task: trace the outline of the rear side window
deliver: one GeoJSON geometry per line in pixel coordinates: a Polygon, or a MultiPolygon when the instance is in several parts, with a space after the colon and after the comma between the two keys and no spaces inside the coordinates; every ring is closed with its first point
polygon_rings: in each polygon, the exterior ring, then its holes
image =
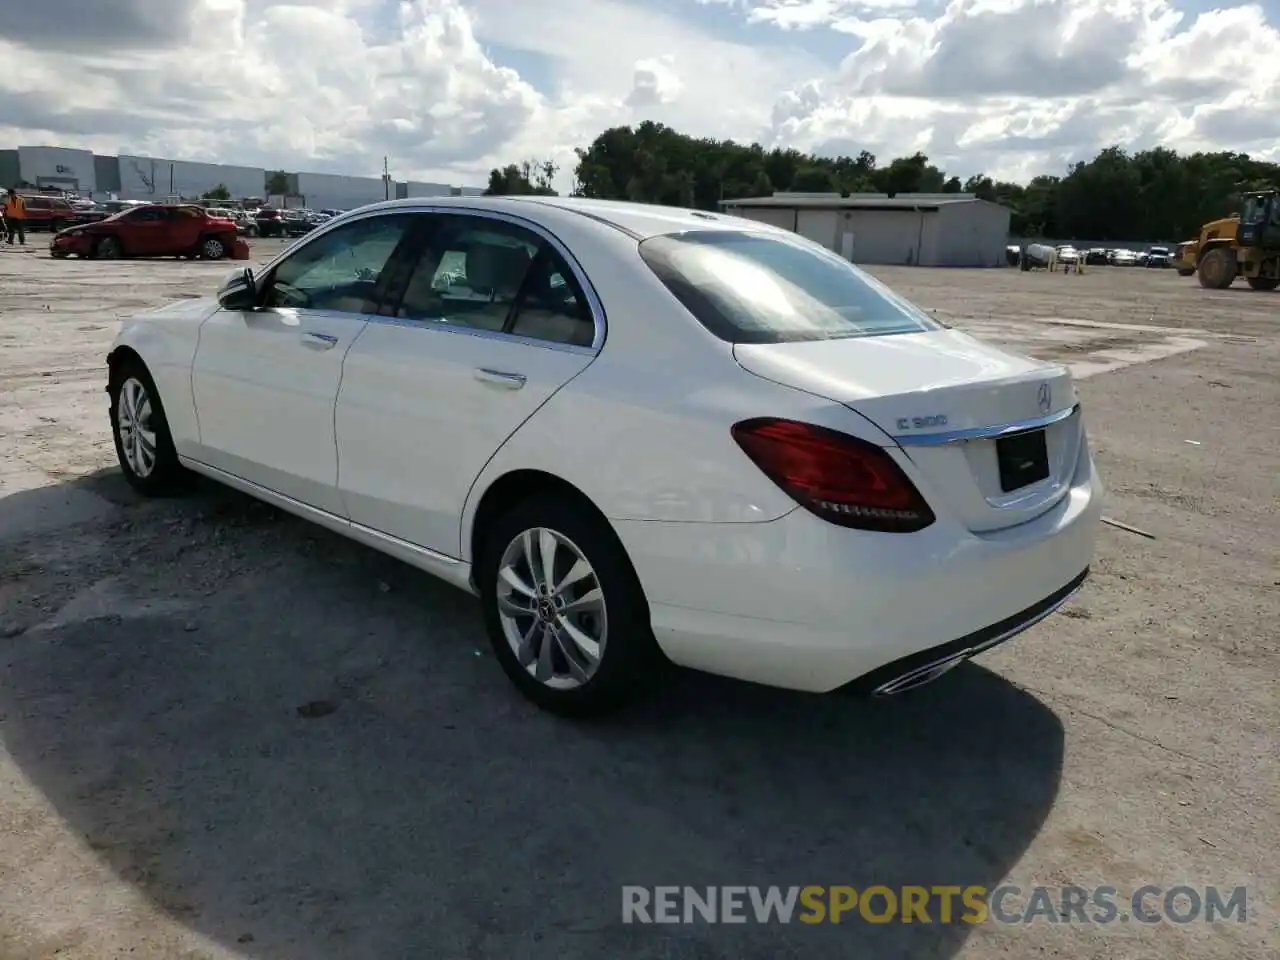
{"type": "Polygon", "coordinates": [[[696,231],[653,237],[639,243],[640,256],[682,304],[714,335],[731,343],[773,343],[909,333],[940,329],[940,325],[869,275],[830,252],[790,237],[733,231],[696,231]]]}

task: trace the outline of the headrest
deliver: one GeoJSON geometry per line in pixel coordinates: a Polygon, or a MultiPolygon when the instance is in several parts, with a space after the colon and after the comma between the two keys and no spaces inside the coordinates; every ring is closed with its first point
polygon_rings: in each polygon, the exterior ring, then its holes
{"type": "Polygon", "coordinates": [[[472,288],[491,290],[502,296],[514,296],[518,290],[532,259],[524,247],[510,247],[486,244],[472,246],[467,252],[466,271],[468,283],[472,288]]]}

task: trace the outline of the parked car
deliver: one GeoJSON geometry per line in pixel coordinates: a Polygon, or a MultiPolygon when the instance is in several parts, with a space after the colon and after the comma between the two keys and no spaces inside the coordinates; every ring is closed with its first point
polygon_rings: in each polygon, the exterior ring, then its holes
{"type": "Polygon", "coordinates": [[[524,695],[554,712],[607,710],[662,676],[665,661],[783,688],[890,695],[924,683],[1045,618],[1079,589],[1091,565],[1103,497],[1072,376],[1065,365],[1019,356],[944,326],[841,257],[791,232],[740,218],[645,205],[547,196],[384,201],[334,219],[260,269],[236,271],[216,295],[128,318],[107,355],[110,423],[122,472],[143,495],[172,494],[199,472],[402,559],[478,596],[495,658],[524,695]],[[440,270],[465,274],[466,292],[437,285],[440,270]]]}
{"type": "Polygon", "coordinates": [[[1078,262],[1079,256],[1079,251],[1071,245],[1062,245],[1057,248],[1057,257],[1060,264],[1074,264],[1078,262]]]}
{"type": "Polygon", "coordinates": [[[1137,252],[1127,249],[1117,249],[1112,252],[1112,259],[1111,261],[1114,266],[1135,266],[1138,262],[1139,258],[1137,252]]]}
{"type": "Polygon", "coordinates": [[[1165,246],[1153,246],[1143,255],[1144,266],[1155,268],[1166,268],[1170,266],[1171,260],[1171,252],[1169,248],[1165,246]]]}
{"type": "Polygon", "coordinates": [[[78,208],[72,221],[68,226],[73,226],[100,221],[123,211],[147,205],[146,201],[109,200],[93,204],[87,207],[78,208]]]}
{"type": "Polygon", "coordinates": [[[179,256],[219,259],[230,256],[239,259],[248,258],[248,246],[238,239],[235,222],[212,215],[197,205],[147,204],[123,211],[100,221],[67,228],[55,234],[50,243],[50,255],[59,259],[74,255],[87,258],[113,259],[123,257],[179,256]]]}
{"type": "Polygon", "coordinates": [[[53,196],[46,194],[30,194],[19,191],[25,202],[26,214],[24,227],[28,230],[50,230],[55,232],[74,222],[78,213],[69,201],[59,196],[53,196]]]}
{"type": "Polygon", "coordinates": [[[308,211],[286,211],[282,222],[285,235],[292,238],[303,236],[312,231],[318,224],[316,218],[308,211]]]}
{"type": "Polygon", "coordinates": [[[1092,248],[1087,251],[1085,261],[1086,265],[1107,265],[1109,261],[1108,256],[1108,251],[1104,248],[1092,248]]]}
{"type": "Polygon", "coordinates": [[[254,237],[259,236],[259,227],[256,217],[247,211],[237,211],[235,219],[238,233],[243,236],[254,237]]]}
{"type": "Polygon", "coordinates": [[[285,237],[285,232],[282,212],[278,208],[264,207],[256,211],[255,220],[260,237],[285,237]]]}

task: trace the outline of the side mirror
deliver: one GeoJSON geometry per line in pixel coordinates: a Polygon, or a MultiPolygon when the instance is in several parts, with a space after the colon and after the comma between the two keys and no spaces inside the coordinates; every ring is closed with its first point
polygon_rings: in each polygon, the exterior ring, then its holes
{"type": "Polygon", "coordinates": [[[231,274],[218,291],[217,298],[222,308],[235,311],[243,311],[253,309],[257,303],[257,288],[253,272],[249,267],[231,274]]]}

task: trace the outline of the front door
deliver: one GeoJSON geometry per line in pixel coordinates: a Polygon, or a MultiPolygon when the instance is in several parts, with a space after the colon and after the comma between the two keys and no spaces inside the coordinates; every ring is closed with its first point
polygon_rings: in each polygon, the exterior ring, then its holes
{"type": "Polygon", "coordinates": [[[383,215],[358,219],[320,235],[274,266],[262,279],[258,308],[241,312],[220,310],[202,324],[193,370],[193,387],[201,444],[200,460],[268,489],[339,516],[346,515],[337,486],[338,464],[334,433],[334,406],[346,354],[366,328],[368,316],[377,310],[381,274],[403,234],[407,216],[383,215]]]}
{"type": "Polygon", "coordinates": [[[449,556],[460,556],[461,513],[472,484],[491,457],[520,426],[562,386],[589,365],[598,346],[597,321],[580,280],[548,237],[512,219],[473,213],[420,214],[430,220],[414,233],[422,242],[406,248],[406,283],[393,288],[383,310],[347,354],[336,412],[339,482],[352,521],[449,556]]]}

